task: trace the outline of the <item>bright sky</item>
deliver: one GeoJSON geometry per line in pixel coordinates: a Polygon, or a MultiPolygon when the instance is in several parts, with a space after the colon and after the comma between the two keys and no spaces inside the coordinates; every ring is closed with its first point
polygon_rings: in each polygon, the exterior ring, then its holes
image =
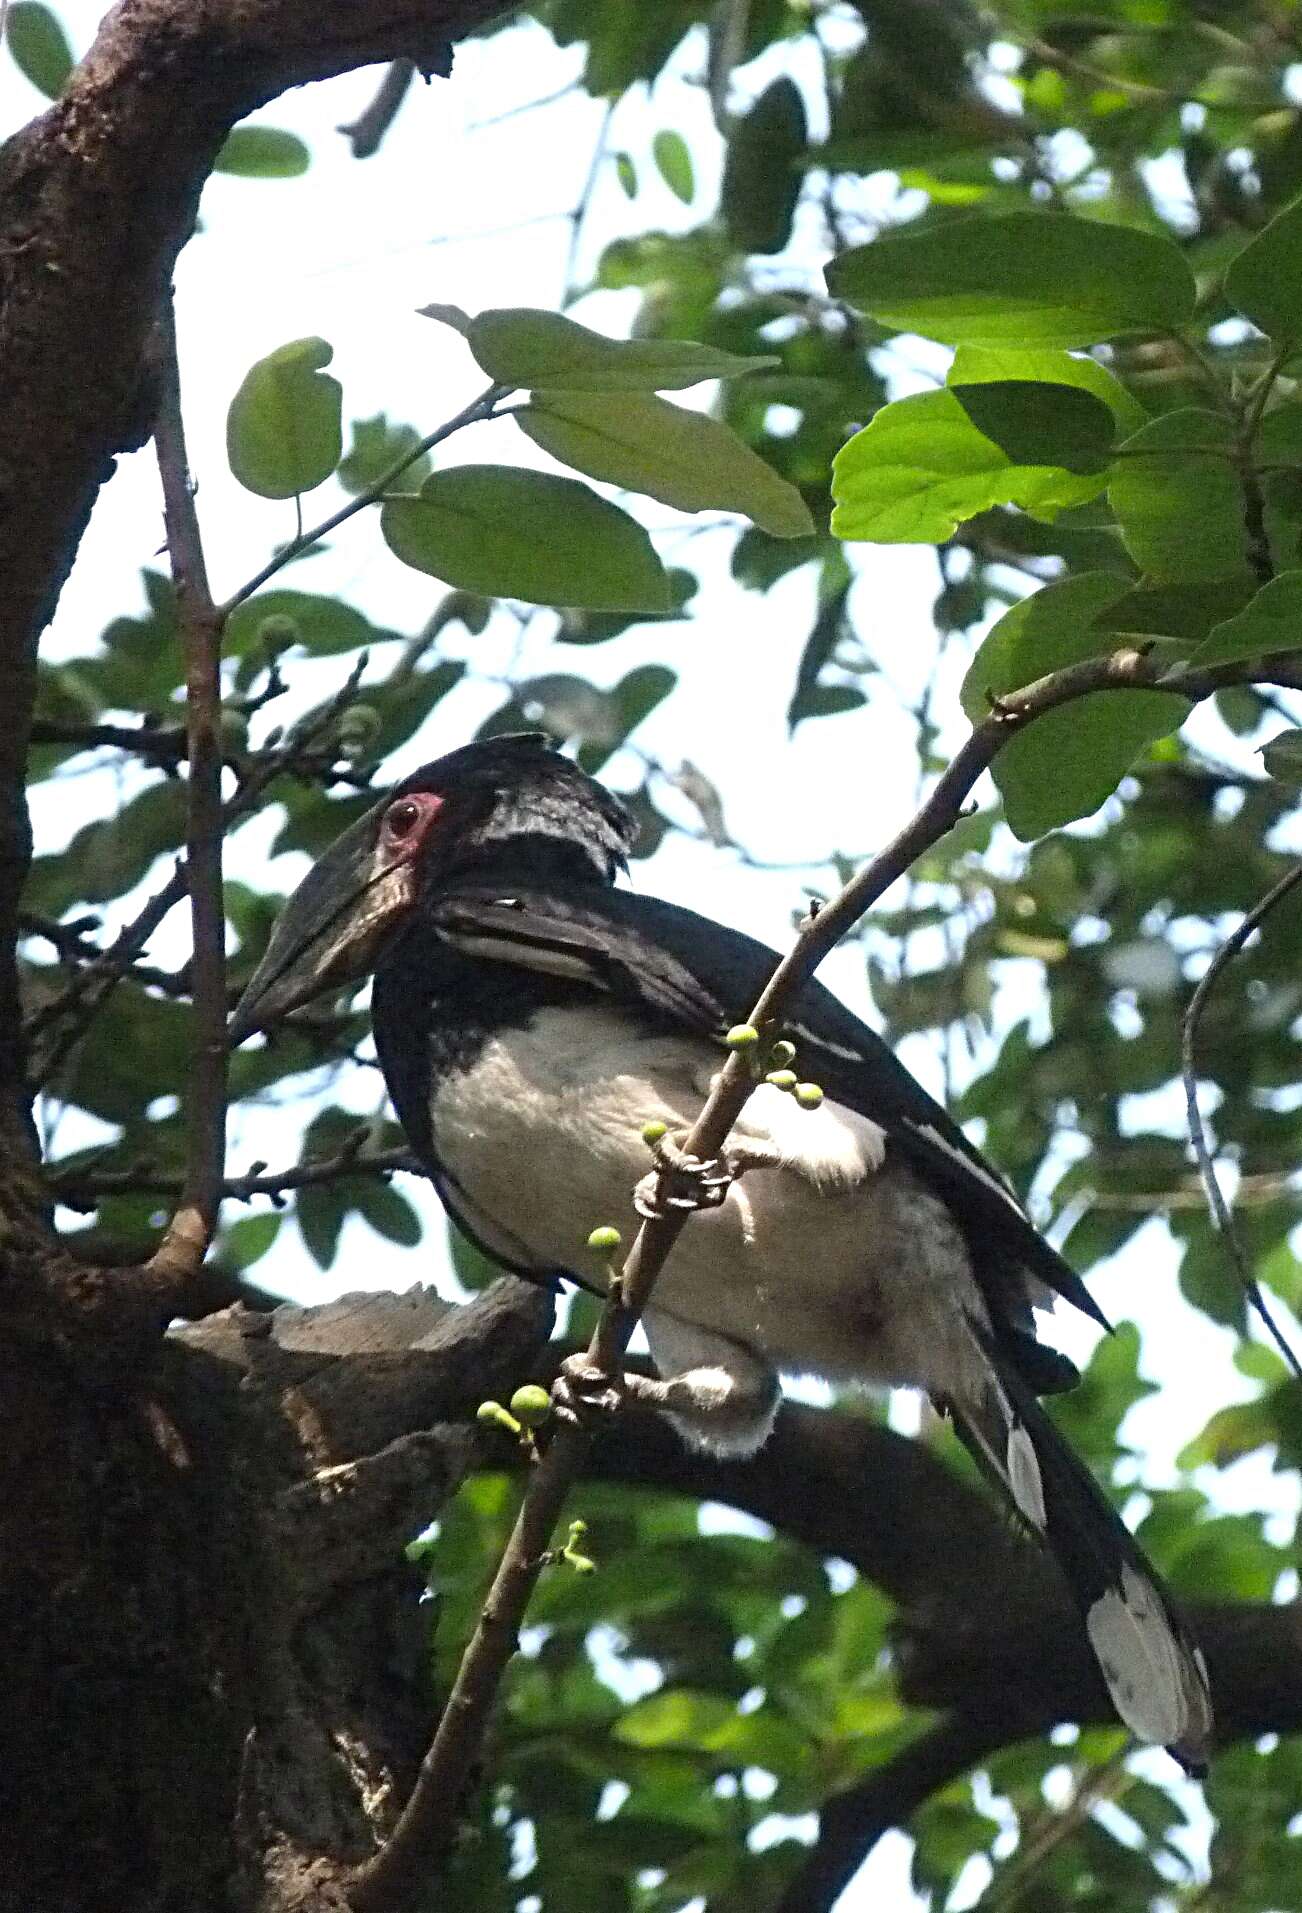
{"type": "MultiPolygon", "coordinates": [[[[458,51],[454,80],[413,91],[378,157],[358,164],[336,131],[372,99],[378,73],[359,74],[290,95],[259,117],[301,133],[313,150],[310,174],[285,184],[214,177],[203,198],[203,231],[181,258],[177,288],[187,424],[209,562],[218,596],[235,589],[293,529],[292,508],[254,499],[230,478],[224,454],[225,408],[251,362],[291,339],[320,334],[332,344],[348,420],[384,411],[425,431],[454,413],[485,383],[457,336],[416,313],[432,300],[465,306],[553,305],[564,291],[571,227],[604,110],[576,93],[504,120],[502,114],[561,92],[582,69],[574,49],[559,53],[540,29],[526,26],[458,51]]],[[[867,853],[885,841],[914,805],[913,727],[876,679],[867,710],[785,733],[785,702],[811,618],[812,580],[797,574],[763,597],[735,592],[726,575],[727,536],[706,534],[692,541],[692,564],[706,572],[693,623],[671,638],[654,628],[577,652],[531,632],[520,657],[530,670],[569,670],[611,683],[644,659],[663,657],[681,671],[681,690],[637,732],[637,743],[672,768],[688,757],[725,793],[729,828],[759,858],[782,862],[836,850],[867,853]]],[[[1175,1455],[1215,1405],[1251,1393],[1231,1365],[1232,1339],[1179,1302],[1172,1245],[1155,1222],[1091,1282],[1106,1313],[1141,1323],[1145,1371],[1163,1386],[1127,1424],[1151,1480],[1167,1480],[1175,1455]]],[[[685,134],[698,166],[698,202],[717,191],[718,147],[693,48],[657,87],[654,115],[636,98],[616,109],[606,145],[632,154],[642,190],[630,205],[608,165],[599,175],[579,245],[577,279],[589,274],[602,245],[619,232],[695,223],[659,180],[648,153],[651,132],[667,123],[685,134]]],[[[151,454],[124,458],[94,517],[50,637],[50,651],[80,649],[113,616],[140,607],[139,569],[158,562],[162,520],[151,454]]],[[[674,834],[633,883],[721,917],[785,948],[805,884],[828,889],[827,870],[756,871],[729,853],[674,834]]],[[[927,549],[859,548],[859,626],[894,686],[916,698],[933,666],[934,557],[927,549]]],[[[396,563],[366,513],[280,583],[346,595],[377,622],[418,631],[441,588],[396,563]]],[[[256,1275],[307,1302],[356,1287],[403,1287],[436,1274],[437,1226],[428,1263],[351,1223],[334,1269],[323,1277],[289,1230],[256,1275]]],[[[465,739],[502,693],[472,683],[452,693],[393,767],[399,773],[465,739]]],[[[908,1906],[907,1843],[897,1835],[883,1842],[843,1906],[908,1906]]],[[[546,461],[505,421],[452,440],[446,462],[546,461]]],[[[1218,1499],[1229,1509],[1281,1506],[1282,1485],[1257,1458],[1219,1476],[1218,1499]]],[[[287,1160],[286,1118],[273,1108],[232,1137],[232,1163],[287,1160]]],[[[240,833],[230,863],[289,887],[301,873],[301,858],[264,864],[272,830],[260,822],[240,833]]],[[[34,812],[44,846],[61,843],[87,816],[47,785],[34,812]]],[[[852,946],[829,959],[823,975],[856,1008],[870,1017],[861,956],[852,946]]],[[[510,668],[519,637],[505,626],[462,648],[476,670],[490,675],[510,668]]],[[[634,317],[635,294],[597,294],[577,309],[584,322],[618,334],[634,317]]],[[[0,125],[13,127],[42,105],[8,62],[0,66],[0,125]]],[[[691,522],[648,502],[640,512],[670,560],[691,522]]],[[[77,0],[59,9],[79,52],[86,48],[102,8],[77,0]]],[[[327,663],[301,675],[305,697],[329,693],[341,674],[327,663]]],[[[1010,964],[1004,989],[1024,1012],[1030,971],[1010,964]]],[[[304,501],[308,523],[325,516],[339,499],[331,485],[304,501]]],[[[182,954],[187,926],[176,912],[156,948],[182,954]]],[[[936,1059],[919,1043],[906,1060],[938,1090],[936,1059]]],[[[1080,1358],[1094,1336],[1065,1322],[1057,1339],[1080,1358]]],[[[76,787],[116,802],[116,768],[76,787]]],[[[741,72],[738,87],[757,92],[774,70],[769,60],[741,72]]],[[[797,248],[796,267],[815,271],[820,259],[814,243],[797,248]]],[[[631,784],[637,766],[616,757],[611,782],[631,784]]],[[[921,341],[905,342],[909,366],[931,364],[921,341]]],[[[358,1108],[374,1108],[376,1080],[361,1082],[358,1108]]],[[[430,1214],[433,1199],[407,1178],[404,1189],[430,1214]]]]}

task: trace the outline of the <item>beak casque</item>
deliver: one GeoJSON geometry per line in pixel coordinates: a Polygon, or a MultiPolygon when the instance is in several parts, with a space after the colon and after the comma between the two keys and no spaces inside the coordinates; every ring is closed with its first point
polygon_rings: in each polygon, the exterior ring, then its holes
{"type": "Polygon", "coordinates": [[[372,967],[381,941],[411,905],[416,885],[411,859],[380,849],[378,824],[383,804],[374,807],[342,834],[307,875],[277,921],[265,953],[236,1008],[227,1032],[231,1048],[322,993],[361,980],[372,967]]]}

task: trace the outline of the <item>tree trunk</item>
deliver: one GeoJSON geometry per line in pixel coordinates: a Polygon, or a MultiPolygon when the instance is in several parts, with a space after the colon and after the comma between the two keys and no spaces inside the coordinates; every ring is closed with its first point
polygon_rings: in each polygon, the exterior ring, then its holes
{"type": "Polygon", "coordinates": [[[52,1347],[12,1338],[0,1359],[0,1624],[7,1645],[0,1671],[0,1766],[5,1847],[0,1906],[7,1913],[271,1913],[344,1907],[341,1879],[388,1831],[427,1741],[433,1709],[420,1578],[406,1563],[402,1545],[439,1511],[474,1453],[466,1415],[478,1397],[521,1375],[549,1328],[550,1298],[507,1280],[462,1310],[425,1295],[352,1297],[319,1311],[229,1312],[167,1337],[148,1370],[123,1388],[92,1388],[52,1347]]]}

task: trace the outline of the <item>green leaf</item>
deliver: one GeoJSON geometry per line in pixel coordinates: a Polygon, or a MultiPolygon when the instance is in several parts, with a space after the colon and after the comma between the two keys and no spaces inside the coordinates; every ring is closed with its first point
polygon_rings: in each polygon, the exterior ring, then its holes
{"type": "Polygon", "coordinates": [[[446,303],[431,303],[416,309],[420,315],[429,317],[436,322],[445,325],[464,336],[468,335],[472,322],[470,315],[457,305],[446,303]]]}
{"type": "Polygon", "coordinates": [[[231,129],[214,163],[214,171],[243,177],[285,179],[301,176],[308,170],[310,159],[309,149],[298,136],[286,130],[258,125],[242,125],[231,129]]]}
{"type": "Polygon", "coordinates": [[[625,151],[617,151],[612,156],[618,181],[627,198],[634,199],[637,192],[637,178],[635,165],[630,155],[625,151]]]}
{"type": "Polygon", "coordinates": [[[340,599],[276,588],[259,593],[236,608],[226,626],[224,648],[228,656],[256,658],[268,619],[288,619],[296,628],[296,642],[312,656],[325,657],[397,640],[399,633],[372,624],[359,610],[340,599]]]}
{"type": "Polygon", "coordinates": [[[308,338],[285,345],[252,366],[229,407],[227,422],[227,447],[231,470],[242,485],[260,496],[282,500],[310,490],[332,474],[342,453],[341,388],[338,381],[322,372],[334,355],[329,343],[319,338],[308,338]]]}
{"type": "Polygon", "coordinates": [[[665,1747],[706,1751],[728,1738],[738,1717],[733,1703],[722,1695],[678,1689],[655,1693],[628,1709],[614,1727],[615,1738],[629,1745],[646,1748],[665,1747]]]}
{"type": "Polygon", "coordinates": [[[385,1239],[406,1247],[415,1247],[421,1240],[423,1231],[419,1217],[407,1197],[389,1183],[381,1179],[358,1184],[355,1206],[372,1228],[385,1239]]]}
{"type": "Polygon", "coordinates": [[[48,99],[55,99],[59,95],[74,64],[72,51],[61,23],[50,9],[36,0],[15,0],[9,9],[5,30],[5,39],[14,62],[27,80],[48,99]]]}
{"type": "Polygon", "coordinates": [[[1289,729],[1279,733],[1264,746],[1261,753],[1264,767],[1271,777],[1280,782],[1292,785],[1302,785],[1302,729],[1289,729]]]}
{"type": "Polygon", "coordinates": [[[719,204],[730,240],[740,252],[768,254],[780,252],[787,245],[802,184],[800,165],[806,150],[808,135],[804,104],[799,90],[791,78],[783,77],[772,82],[745,116],[733,122],[730,130],[719,204]]]}
{"type": "Polygon", "coordinates": [[[1177,583],[1136,586],[1117,599],[1098,620],[1100,628],[1126,635],[1132,640],[1151,637],[1165,638],[1191,648],[1207,638],[1215,626],[1241,612],[1254,595],[1254,582],[1247,573],[1237,578],[1205,581],[1188,585],[1177,583]]]}
{"type": "Polygon", "coordinates": [[[666,611],[671,601],[668,580],[645,531],[626,514],[575,480],[508,467],[477,465],[436,473],[427,480],[418,496],[391,499],[382,509],[382,534],[399,560],[465,590],[547,604],[606,610],[666,611]]]}
{"type": "Polygon", "coordinates": [[[679,407],[655,396],[610,396],[541,391],[514,417],[523,431],[555,458],[595,478],[647,494],[682,511],[721,510],[741,512],[772,535],[787,538],[807,536],[814,524],[801,496],[727,426],[708,415],[679,407]]]}
{"type": "Polygon", "coordinates": [[[294,1211],[303,1244],[322,1271],[330,1268],[337,1252],[340,1234],[350,1207],[349,1200],[338,1183],[324,1183],[319,1185],[308,1185],[298,1191],[294,1211]]]}
{"type": "Polygon", "coordinates": [[[1077,476],[1097,476],[1106,465],[1115,437],[1115,420],[1108,406],[1080,387],[1021,380],[1004,380],[965,384],[952,380],[949,387],[976,429],[998,446],[1015,466],[1057,466],[1077,476]]]}
{"type": "Polygon", "coordinates": [[[615,339],[591,330],[564,315],[543,309],[512,308],[487,310],[469,322],[467,338],[477,362],[493,381],[510,388],[545,388],[570,392],[643,392],[684,389],[709,379],[730,378],[780,363],[774,355],[740,356],[686,339],[615,339]]]}
{"type": "Polygon", "coordinates": [[[282,1218],[275,1210],[242,1217],[221,1232],[220,1243],[221,1260],[240,1271],[248,1268],[270,1250],[278,1235],[282,1218]]]}
{"type": "Polygon", "coordinates": [[[1139,430],[1148,420],[1148,412],[1111,371],[1096,360],[1055,349],[995,348],[965,345],[957,350],[945,382],[952,387],[990,382],[1027,381],[1076,386],[1100,399],[1111,410],[1119,432],[1128,435],[1139,430]]]}
{"type": "Polygon", "coordinates": [[[681,135],[672,130],[662,129],[655,134],[652,144],[652,153],[656,166],[669,190],[685,205],[693,200],[695,189],[694,169],[688,145],[681,135]]]}
{"type": "Polygon", "coordinates": [[[1144,747],[1178,729],[1189,713],[1188,701],[1172,693],[1138,690],[1092,694],[1042,716],[1013,738],[995,761],[992,774],[1004,797],[1007,821],[1014,834],[1027,843],[1072,821],[1092,814],[1113,792],[1144,747]]]}
{"type": "Polygon", "coordinates": [[[1102,472],[1082,478],[1056,462],[1059,434],[1046,428],[1045,413],[1061,402],[1065,437],[1075,423],[1078,450],[1111,438],[1112,416],[1094,396],[1070,387],[1001,384],[968,386],[966,402],[952,389],[916,394],[881,408],[868,425],[839,450],[833,462],[833,532],[836,537],[884,542],[945,542],[960,523],[993,506],[1014,503],[1045,518],[1099,494],[1106,482],[1102,472]],[[1016,399],[1008,409],[1009,436],[1020,450],[1053,444],[1056,459],[1021,464],[974,423],[969,407],[984,416],[991,403],[976,395],[1013,391],[1036,395],[1029,404],[1016,399]]]}
{"type": "MultiPolygon", "coordinates": [[[[413,453],[422,440],[414,426],[403,423],[391,423],[383,412],[370,418],[352,421],[352,445],[338,468],[338,479],[346,490],[355,495],[374,487],[398,460],[413,453]]],[[[419,454],[401,475],[406,485],[419,484],[430,471],[429,454],[419,454]]]]}
{"type": "Polygon", "coordinates": [[[1025,211],[992,217],[943,221],[917,232],[890,233],[833,260],[825,274],[831,291],[887,325],[956,345],[1080,348],[1132,331],[1171,330],[1192,315],[1196,288],[1184,256],[1171,240],[1127,227],[1060,214],[1025,211]]]}
{"type": "Polygon", "coordinates": [[[1302,335],[1302,199],[1298,199],[1270,220],[1231,261],[1225,276],[1225,293],[1235,308],[1282,347],[1292,344],[1302,335]]]}
{"type": "Polygon", "coordinates": [[[1302,648],[1302,571],[1284,572],[1263,586],[1241,612],[1216,625],[1208,637],[1192,654],[1191,663],[1200,667],[1302,648]]]}
{"type": "Polygon", "coordinates": [[[1189,407],[1155,419],[1121,446],[1108,493],[1127,548],[1141,569],[1155,579],[1186,583],[1193,579],[1218,579],[1237,576],[1245,571],[1243,510],[1238,481],[1228,455],[1233,429],[1229,421],[1208,411],[1189,407]]]}
{"type": "MultiPolygon", "coordinates": [[[[1027,842],[1093,811],[1106,800],[1145,744],[1177,728],[1189,711],[1187,701],[1172,694],[1148,691],[1094,693],[1040,717],[1013,737],[993,761],[992,774],[1004,798],[1007,820],[1015,834],[1027,842]]],[[[962,689],[963,708],[974,723],[987,714],[990,696],[1001,697],[1047,674],[1117,648],[1117,635],[1102,626],[1104,615],[1127,591],[1126,579],[1111,573],[1089,573],[1048,586],[1015,605],[992,629],[969,670],[962,689]]]]}

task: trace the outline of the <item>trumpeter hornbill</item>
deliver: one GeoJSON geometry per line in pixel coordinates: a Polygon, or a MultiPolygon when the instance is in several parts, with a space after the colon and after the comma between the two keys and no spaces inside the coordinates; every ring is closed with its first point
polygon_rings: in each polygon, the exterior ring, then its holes
{"type": "MultiPolygon", "coordinates": [[[[663,1122],[671,1136],[689,1128],[723,1059],[723,1033],[748,1013],[777,958],[731,927],[614,886],[636,827],[616,798],[531,734],[473,743],[419,770],[340,837],[290,900],[231,1024],[235,1043],[321,992],[374,972],[373,1031],[385,1080],[409,1138],[456,1223],[504,1267],[537,1279],[580,1278],[585,1238],[595,1222],[635,1227],[635,1199],[647,1203],[645,1124],[663,1122]]],[[[1063,1569],[1118,1713],[1140,1739],[1165,1744],[1191,1769],[1205,1761],[1213,1723],[1205,1666],[1141,1550],[1036,1400],[1079,1379],[1070,1361],[1036,1341],[1032,1309],[1060,1296],[1104,1323],[1080,1279],[1036,1232],[1003,1180],[878,1038],[817,983],[803,989],[786,1025],[803,1071],[826,1091],[813,1110],[766,1081],[753,1090],[713,1179],[713,1202],[675,1244],[644,1320],[657,1377],[627,1376],[627,1393],[667,1413],[688,1441],[717,1454],[749,1454],[765,1441],[777,1410],[780,1371],[812,1373],[836,1384],[909,1385],[925,1391],[1063,1569]]],[[[596,1381],[572,1360],[567,1377],[572,1402],[596,1381]]]]}

